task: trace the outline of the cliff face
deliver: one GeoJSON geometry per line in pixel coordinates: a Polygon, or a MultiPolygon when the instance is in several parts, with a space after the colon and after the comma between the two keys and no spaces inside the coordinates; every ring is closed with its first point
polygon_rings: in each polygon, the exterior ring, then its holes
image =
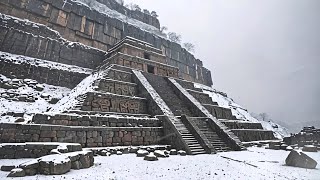
{"type": "Polygon", "coordinates": [[[160,22],[155,18],[136,11],[131,11],[118,4],[113,0],[100,0],[96,1],[78,0],[2,0],[0,3],[0,13],[7,14],[24,19],[26,18],[31,21],[45,25],[55,30],[60,33],[62,37],[70,41],[77,42],[106,51],[126,36],[130,36],[147,42],[162,50],[166,56],[166,60],[167,64],[179,67],[180,72],[179,76],[184,79],[208,85],[212,85],[211,73],[208,69],[204,68],[201,61],[197,59],[178,44],[172,42],[161,36],[159,29],[160,22]]]}

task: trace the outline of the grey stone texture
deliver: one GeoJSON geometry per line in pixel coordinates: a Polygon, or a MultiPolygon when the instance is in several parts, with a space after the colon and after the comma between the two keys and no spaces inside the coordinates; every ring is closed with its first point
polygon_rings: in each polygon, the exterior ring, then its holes
{"type": "Polygon", "coordinates": [[[32,79],[37,81],[40,83],[44,83],[52,85],[62,86],[63,87],[73,88],[81,82],[84,78],[88,76],[88,74],[87,73],[67,71],[66,70],[56,69],[53,67],[51,68],[29,64],[27,60],[26,63],[18,63],[5,56],[0,56],[0,72],[7,77],[25,79],[32,79]]]}
{"type": "MultiPolygon", "coordinates": [[[[3,1],[0,5],[0,12],[6,14],[15,16],[21,18],[27,18],[31,21],[47,25],[60,33],[62,37],[74,42],[78,42],[90,46],[106,51],[126,36],[131,36],[137,39],[145,41],[153,45],[158,49],[162,49],[167,58],[167,64],[174,66],[179,68],[179,76],[185,79],[209,85],[212,85],[211,73],[208,69],[204,68],[202,62],[197,59],[178,44],[152,34],[134,26],[90,9],[87,7],[70,1],[62,8],[63,4],[63,0],[49,1],[51,0],[33,0],[28,2],[22,1],[12,3],[12,1],[3,1]]],[[[146,21],[146,18],[141,16],[140,12],[129,12],[128,15],[134,18],[141,20],[146,23],[150,23],[150,19],[146,21]]],[[[64,56],[60,58],[62,61],[67,58],[72,52],[61,48],[61,51],[64,56]]],[[[81,66],[88,62],[80,62],[74,59],[70,63],[81,66]]],[[[47,43],[42,39],[41,44],[45,45],[47,43]]],[[[111,8],[119,9],[110,5],[111,8]]],[[[89,61],[87,58],[81,58],[81,60],[87,59],[89,61]]],[[[39,43],[40,39],[35,41],[39,43]]],[[[24,46],[15,46],[19,48],[24,46]]],[[[158,23],[155,24],[158,28],[158,23]]]]}
{"type": "MultiPolygon", "coordinates": [[[[36,114],[33,118],[32,122],[36,124],[49,124],[53,125],[76,126],[93,126],[116,127],[161,127],[162,123],[159,119],[155,118],[141,117],[127,117],[121,116],[117,117],[113,116],[93,116],[95,115],[90,116],[90,115],[60,114],[52,115],[54,116],[43,114],[36,114]]],[[[62,134],[58,134],[59,137],[62,134]]]]}
{"type": "Polygon", "coordinates": [[[315,169],[317,165],[317,162],[313,159],[307,155],[302,152],[299,152],[295,150],[292,150],[288,156],[285,161],[286,161],[286,165],[291,166],[305,168],[311,169],[315,169]]]}
{"type": "MultiPolygon", "coordinates": [[[[55,149],[59,150],[61,144],[57,143],[12,143],[8,144],[1,144],[0,147],[0,159],[9,159],[30,158],[37,158],[42,156],[49,155],[52,150],[55,149]]],[[[65,150],[68,152],[81,151],[82,149],[81,145],[79,144],[66,144],[67,149],[65,150]]],[[[29,131],[33,133],[31,130],[29,131]]]]}
{"type": "Polygon", "coordinates": [[[7,143],[30,142],[55,142],[78,143],[85,147],[97,147],[114,146],[127,145],[125,146],[134,145],[144,145],[161,144],[161,139],[163,136],[163,127],[117,127],[113,128],[109,127],[93,127],[71,126],[44,125],[22,124],[12,124],[2,123],[0,126],[0,142],[7,143]]]}

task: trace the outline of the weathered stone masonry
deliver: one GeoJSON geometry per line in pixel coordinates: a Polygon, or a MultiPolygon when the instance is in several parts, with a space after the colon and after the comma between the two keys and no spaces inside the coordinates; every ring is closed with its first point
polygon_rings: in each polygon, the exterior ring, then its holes
{"type": "Polygon", "coordinates": [[[163,135],[163,128],[159,127],[150,127],[146,128],[132,127],[123,127],[119,128],[105,127],[93,127],[71,126],[42,125],[38,125],[10,124],[2,123],[0,126],[0,142],[4,143],[17,142],[57,142],[80,143],[84,147],[104,147],[109,146],[132,145],[141,145],[160,144],[161,138],[163,135]]]}
{"type": "Polygon", "coordinates": [[[78,42],[103,50],[107,50],[109,49],[123,38],[127,36],[131,36],[149,43],[153,45],[157,48],[162,49],[167,58],[167,64],[177,67],[179,67],[179,74],[182,78],[212,86],[211,72],[202,66],[202,62],[198,60],[191,54],[184,49],[178,44],[144,31],[134,26],[113,18],[107,16],[85,6],[77,4],[69,0],[63,7],[63,0],[39,0],[21,1],[5,0],[0,2],[0,12],[22,18],[26,18],[32,21],[46,25],[57,31],[65,38],[71,41],[78,42]]]}

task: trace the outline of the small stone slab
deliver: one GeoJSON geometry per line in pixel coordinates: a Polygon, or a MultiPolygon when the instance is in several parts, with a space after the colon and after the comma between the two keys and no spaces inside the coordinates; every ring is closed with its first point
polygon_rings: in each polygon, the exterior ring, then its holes
{"type": "Polygon", "coordinates": [[[144,160],[149,161],[157,161],[158,159],[158,157],[153,153],[151,153],[147,155],[144,157],[144,160]]]}
{"type": "Polygon", "coordinates": [[[17,168],[14,166],[8,166],[5,165],[1,166],[1,171],[3,171],[7,172],[12,171],[10,170],[17,168]]]}
{"type": "Polygon", "coordinates": [[[145,150],[139,149],[141,150],[138,150],[136,154],[137,154],[137,157],[143,157],[149,154],[149,152],[145,150]]]}

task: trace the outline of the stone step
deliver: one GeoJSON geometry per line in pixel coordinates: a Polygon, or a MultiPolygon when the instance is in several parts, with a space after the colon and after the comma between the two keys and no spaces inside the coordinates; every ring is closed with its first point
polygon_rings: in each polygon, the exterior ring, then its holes
{"type": "Polygon", "coordinates": [[[191,148],[192,147],[201,147],[201,145],[197,143],[195,144],[189,144],[187,145],[191,148]]]}
{"type": "Polygon", "coordinates": [[[207,154],[206,151],[200,151],[198,152],[192,152],[191,156],[192,155],[196,155],[207,154]]]}
{"type": "Polygon", "coordinates": [[[124,113],[143,114],[147,114],[147,101],[145,98],[126,96],[108,93],[92,92],[88,92],[87,95],[86,99],[81,107],[82,112],[83,111],[92,111],[111,112],[124,113]]]}
{"type": "Polygon", "coordinates": [[[158,118],[140,117],[121,116],[119,115],[117,116],[113,115],[109,116],[109,115],[104,116],[100,115],[85,115],[71,114],[64,113],[60,114],[53,115],[47,114],[37,114],[33,116],[32,123],[37,124],[49,124],[53,125],[76,126],[93,126],[116,127],[161,127],[162,123],[158,118]]]}
{"type": "Polygon", "coordinates": [[[204,152],[205,154],[205,150],[203,149],[192,149],[191,151],[192,155],[194,153],[200,153],[204,152]]]}

